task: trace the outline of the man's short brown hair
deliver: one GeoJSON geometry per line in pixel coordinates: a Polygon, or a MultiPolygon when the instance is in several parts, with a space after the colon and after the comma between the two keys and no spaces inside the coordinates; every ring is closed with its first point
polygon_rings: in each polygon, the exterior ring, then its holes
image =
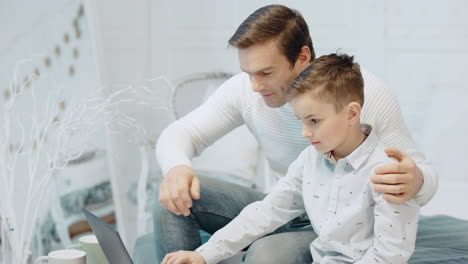
{"type": "Polygon", "coordinates": [[[281,53],[285,55],[290,63],[294,65],[303,46],[309,47],[311,54],[311,61],[315,59],[315,54],[313,48],[312,42],[307,24],[302,16],[298,11],[282,5],[268,5],[257,10],[244,20],[230,39],[229,42],[230,45],[240,49],[247,48],[256,44],[262,44],[277,37],[278,41],[278,47],[281,53]]]}
{"type": "Polygon", "coordinates": [[[341,111],[343,107],[351,102],[358,102],[362,107],[364,103],[364,83],[359,64],[353,62],[355,57],[344,54],[329,54],[321,57],[313,61],[294,81],[287,91],[287,95],[289,100],[293,99],[298,96],[311,92],[320,99],[334,104],[335,108],[337,112],[341,111]]]}

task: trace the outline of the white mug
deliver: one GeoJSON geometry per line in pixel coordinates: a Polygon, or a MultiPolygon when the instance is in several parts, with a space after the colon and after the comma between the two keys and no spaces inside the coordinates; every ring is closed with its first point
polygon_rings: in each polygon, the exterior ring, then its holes
{"type": "Polygon", "coordinates": [[[88,235],[79,238],[79,244],[76,244],[68,246],[67,248],[77,248],[86,252],[86,263],[89,264],[109,264],[106,257],[103,252],[95,235],[88,235]]]}
{"type": "Polygon", "coordinates": [[[86,264],[86,254],[84,251],[80,250],[73,250],[68,249],[64,250],[59,250],[53,251],[48,254],[48,256],[42,256],[37,259],[36,258],[35,264],[41,262],[39,261],[47,260],[49,264],[86,264]]]}

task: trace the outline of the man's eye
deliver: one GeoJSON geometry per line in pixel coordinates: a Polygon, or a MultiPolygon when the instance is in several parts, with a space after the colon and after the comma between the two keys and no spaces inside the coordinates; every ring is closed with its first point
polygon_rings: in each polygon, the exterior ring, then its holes
{"type": "Polygon", "coordinates": [[[270,75],[272,73],[270,72],[262,72],[262,74],[266,76],[266,75],[270,75]]]}

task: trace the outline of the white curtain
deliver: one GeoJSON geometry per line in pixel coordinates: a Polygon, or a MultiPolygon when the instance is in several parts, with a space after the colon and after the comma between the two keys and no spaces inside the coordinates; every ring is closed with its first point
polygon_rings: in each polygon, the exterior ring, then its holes
{"type": "MultiPolygon", "coordinates": [[[[99,87],[100,85],[107,95],[131,86],[135,87],[145,85],[145,81],[149,76],[150,43],[149,38],[149,6],[152,1],[141,1],[85,0],[84,3],[86,16],[88,19],[97,67],[99,87]]],[[[119,132],[107,130],[107,147],[111,172],[112,186],[119,232],[128,250],[132,253],[136,234],[136,207],[128,198],[129,187],[137,181],[140,165],[138,146],[129,141],[127,137],[132,135],[132,131],[125,131],[124,127],[119,132]]],[[[128,113],[129,109],[120,109],[128,113]]],[[[141,113],[132,113],[138,116],[141,113]]]]}

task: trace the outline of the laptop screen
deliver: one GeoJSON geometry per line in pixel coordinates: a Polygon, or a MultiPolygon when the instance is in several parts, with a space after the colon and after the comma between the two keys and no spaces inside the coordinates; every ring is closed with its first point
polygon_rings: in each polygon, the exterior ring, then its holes
{"type": "Polygon", "coordinates": [[[133,263],[118,233],[114,228],[114,227],[105,222],[87,210],[88,209],[83,208],[83,211],[87,218],[88,222],[92,229],[107,259],[109,263],[114,264],[133,264],[133,263]]]}

